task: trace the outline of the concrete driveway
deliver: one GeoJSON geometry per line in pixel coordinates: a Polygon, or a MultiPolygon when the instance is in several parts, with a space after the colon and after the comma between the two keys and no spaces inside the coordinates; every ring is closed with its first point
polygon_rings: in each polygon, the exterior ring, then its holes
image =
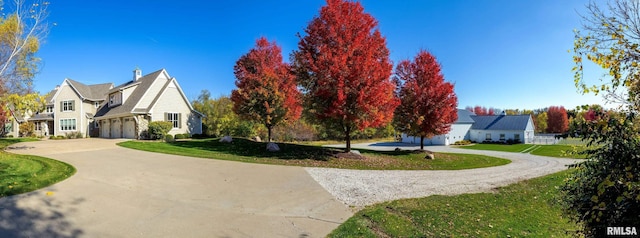
{"type": "Polygon", "coordinates": [[[19,144],[9,152],[38,155],[66,162],[77,168],[77,174],[55,185],[22,195],[0,198],[0,237],[323,237],[352,215],[351,209],[337,200],[321,186],[302,167],[275,166],[193,158],[138,151],[115,146],[121,140],[91,139],[76,140],[42,141],[19,144]]]}

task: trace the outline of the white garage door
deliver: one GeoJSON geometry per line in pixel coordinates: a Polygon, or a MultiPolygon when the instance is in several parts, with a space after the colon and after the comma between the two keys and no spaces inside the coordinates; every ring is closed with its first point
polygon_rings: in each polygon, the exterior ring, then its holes
{"type": "Polygon", "coordinates": [[[121,124],[120,120],[113,120],[111,123],[111,138],[120,138],[122,134],[121,135],[120,127],[121,129],[121,124]]]}
{"type": "Polygon", "coordinates": [[[123,135],[124,138],[135,139],[135,121],[131,118],[129,118],[124,120],[123,135]]]}
{"type": "Polygon", "coordinates": [[[108,123],[103,123],[101,126],[100,131],[101,129],[101,133],[100,137],[105,138],[109,138],[110,136],[110,124],[108,123]]]}

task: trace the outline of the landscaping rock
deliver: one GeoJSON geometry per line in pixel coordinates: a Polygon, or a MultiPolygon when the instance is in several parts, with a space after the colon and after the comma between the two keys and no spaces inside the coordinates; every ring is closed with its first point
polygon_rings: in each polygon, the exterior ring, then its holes
{"type": "Polygon", "coordinates": [[[221,142],[227,143],[231,143],[233,140],[231,136],[225,136],[221,138],[220,141],[221,142]]]}
{"type": "Polygon", "coordinates": [[[352,150],[349,152],[357,155],[361,155],[360,151],[356,150],[352,150]]]}
{"type": "Polygon", "coordinates": [[[276,152],[280,151],[280,150],[279,146],[275,143],[273,142],[269,142],[266,147],[268,151],[272,152],[276,152]]]}
{"type": "Polygon", "coordinates": [[[256,136],[252,139],[256,142],[262,142],[261,138],[258,136],[256,136]]]}
{"type": "Polygon", "coordinates": [[[431,160],[435,159],[434,153],[431,151],[426,150],[426,152],[425,150],[426,154],[425,159],[427,159],[431,160]]]}
{"type": "Polygon", "coordinates": [[[401,151],[403,150],[397,147],[393,150],[397,151],[401,151]]]}

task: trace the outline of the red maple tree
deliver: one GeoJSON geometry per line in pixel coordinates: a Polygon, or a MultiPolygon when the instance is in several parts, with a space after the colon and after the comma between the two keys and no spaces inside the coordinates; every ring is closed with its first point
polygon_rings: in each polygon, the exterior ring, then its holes
{"type": "Polygon", "coordinates": [[[454,92],[454,88],[453,84],[444,81],[444,77],[441,72],[441,68],[435,57],[426,51],[421,50],[417,55],[413,61],[405,60],[400,62],[396,68],[394,79],[403,82],[399,95],[401,102],[395,112],[396,124],[399,130],[413,136],[420,136],[420,148],[424,149],[424,138],[445,134],[449,132],[451,128],[451,124],[457,120],[457,97],[454,92]]]}
{"type": "Polygon", "coordinates": [[[300,39],[298,51],[294,52],[295,63],[299,84],[304,89],[306,101],[305,106],[311,115],[330,128],[337,130],[345,135],[347,153],[351,150],[351,133],[356,130],[379,126],[390,122],[398,102],[394,94],[395,85],[390,79],[393,66],[389,59],[389,51],[386,46],[386,41],[377,28],[377,22],[370,14],[366,13],[360,3],[341,0],[327,0],[327,4],[321,8],[320,14],[311,21],[305,30],[306,35],[300,39]]]}
{"type": "Polygon", "coordinates": [[[233,111],[238,114],[241,118],[258,122],[265,125],[268,131],[268,141],[271,141],[271,132],[273,127],[283,122],[296,120],[300,117],[302,108],[300,102],[301,95],[297,88],[294,75],[291,73],[290,66],[283,61],[280,47],[274,42],[269,42],[266,38],[262,37],[256,41],[256,46],[238,60],[234,68],[237,89],[232,91],[231,99],[234,103],[233,107],[233,111]]]}
{"type": "Polygon", "coordinates": [[[552,133],[565,133],[568,129],[568,117],[566,109],[562,106],[552,106],[548,108],[547,115],[547,132],[552,133]]]}
{"type": "Polygon", "coordinates": [[[477,105],[474,107],[467,106],[465,109],[472,112],[477,115],[495,115],[497,109],[496,109],[492,107],[489,108],[477,105]]]}

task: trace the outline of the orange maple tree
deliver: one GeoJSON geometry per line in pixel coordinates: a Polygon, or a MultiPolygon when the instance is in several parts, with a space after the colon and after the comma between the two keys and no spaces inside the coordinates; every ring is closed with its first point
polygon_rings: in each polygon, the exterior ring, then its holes
{"type": "Polygon", "coordinates": [[[241,56],[234,67],[234,72],[236,79],[235,83],[238,88],[232,91],[231,99],[234,103],[233,107],[233,111],[238,114],[241,118],[258,122],[265,125],[268,131],[268,141],[271,141],[271,132],[273,127],[284,122],[297,120],[301,114],[300,93],[297,88],[294,76],[291,72],[289,64],[283,62],[283,60],[280,47],[274,42],[269,42],[266,38],[262,37],[257,40],[255,48],[251,49],[247,54],[241,56]]]}
{"type": "Polygon", "coordinates": [[[386,41],[377,28],[377,21],[370,14],[366,13],[360,3],[341,0],[327,0],[327,4],[321,8],[320,14],[311,21],[305,30],[306,35],[300,39],[298,51],[294,52],[294,60],[299,83],[305,94],[305,107],[313,117],[328,127],[344,133],[347,153],[351,150],[351,133],[356,130],[380,126],[390,122],[393,116],[393,112],[398,103],[397,99],[394,94],[395,85],[390,79],[393,67],[389,57],[389,51],[386,46],[386,41]]]}
{"type": "Polygon", "coordinates": [[[568,117],[566,109],[562,106],[552,106],[548,108],[547,115],[547,131],[551,133],[562,133],[567,132],[568,128],[568,117]]]}
{"type": "Polygon", "coordinates": [[[400,62],[397,66],[394,79],[403,84],[398,94],[401,102],[395,112],[395,123],[398,130],[413,136],[420,136],[420,145],[422,150],[424,147],[424,138],[429,138],[436,135],[440,135],[448,133],[451,129],[451,124],[457,120],[457,97],[454,92],[454,88],[453,84],[444,81],[444,77],[441,72],[441,68],[435,57],[426,51],[421,50],[417,55],[413,61],[405,60],[400,62]]]}

